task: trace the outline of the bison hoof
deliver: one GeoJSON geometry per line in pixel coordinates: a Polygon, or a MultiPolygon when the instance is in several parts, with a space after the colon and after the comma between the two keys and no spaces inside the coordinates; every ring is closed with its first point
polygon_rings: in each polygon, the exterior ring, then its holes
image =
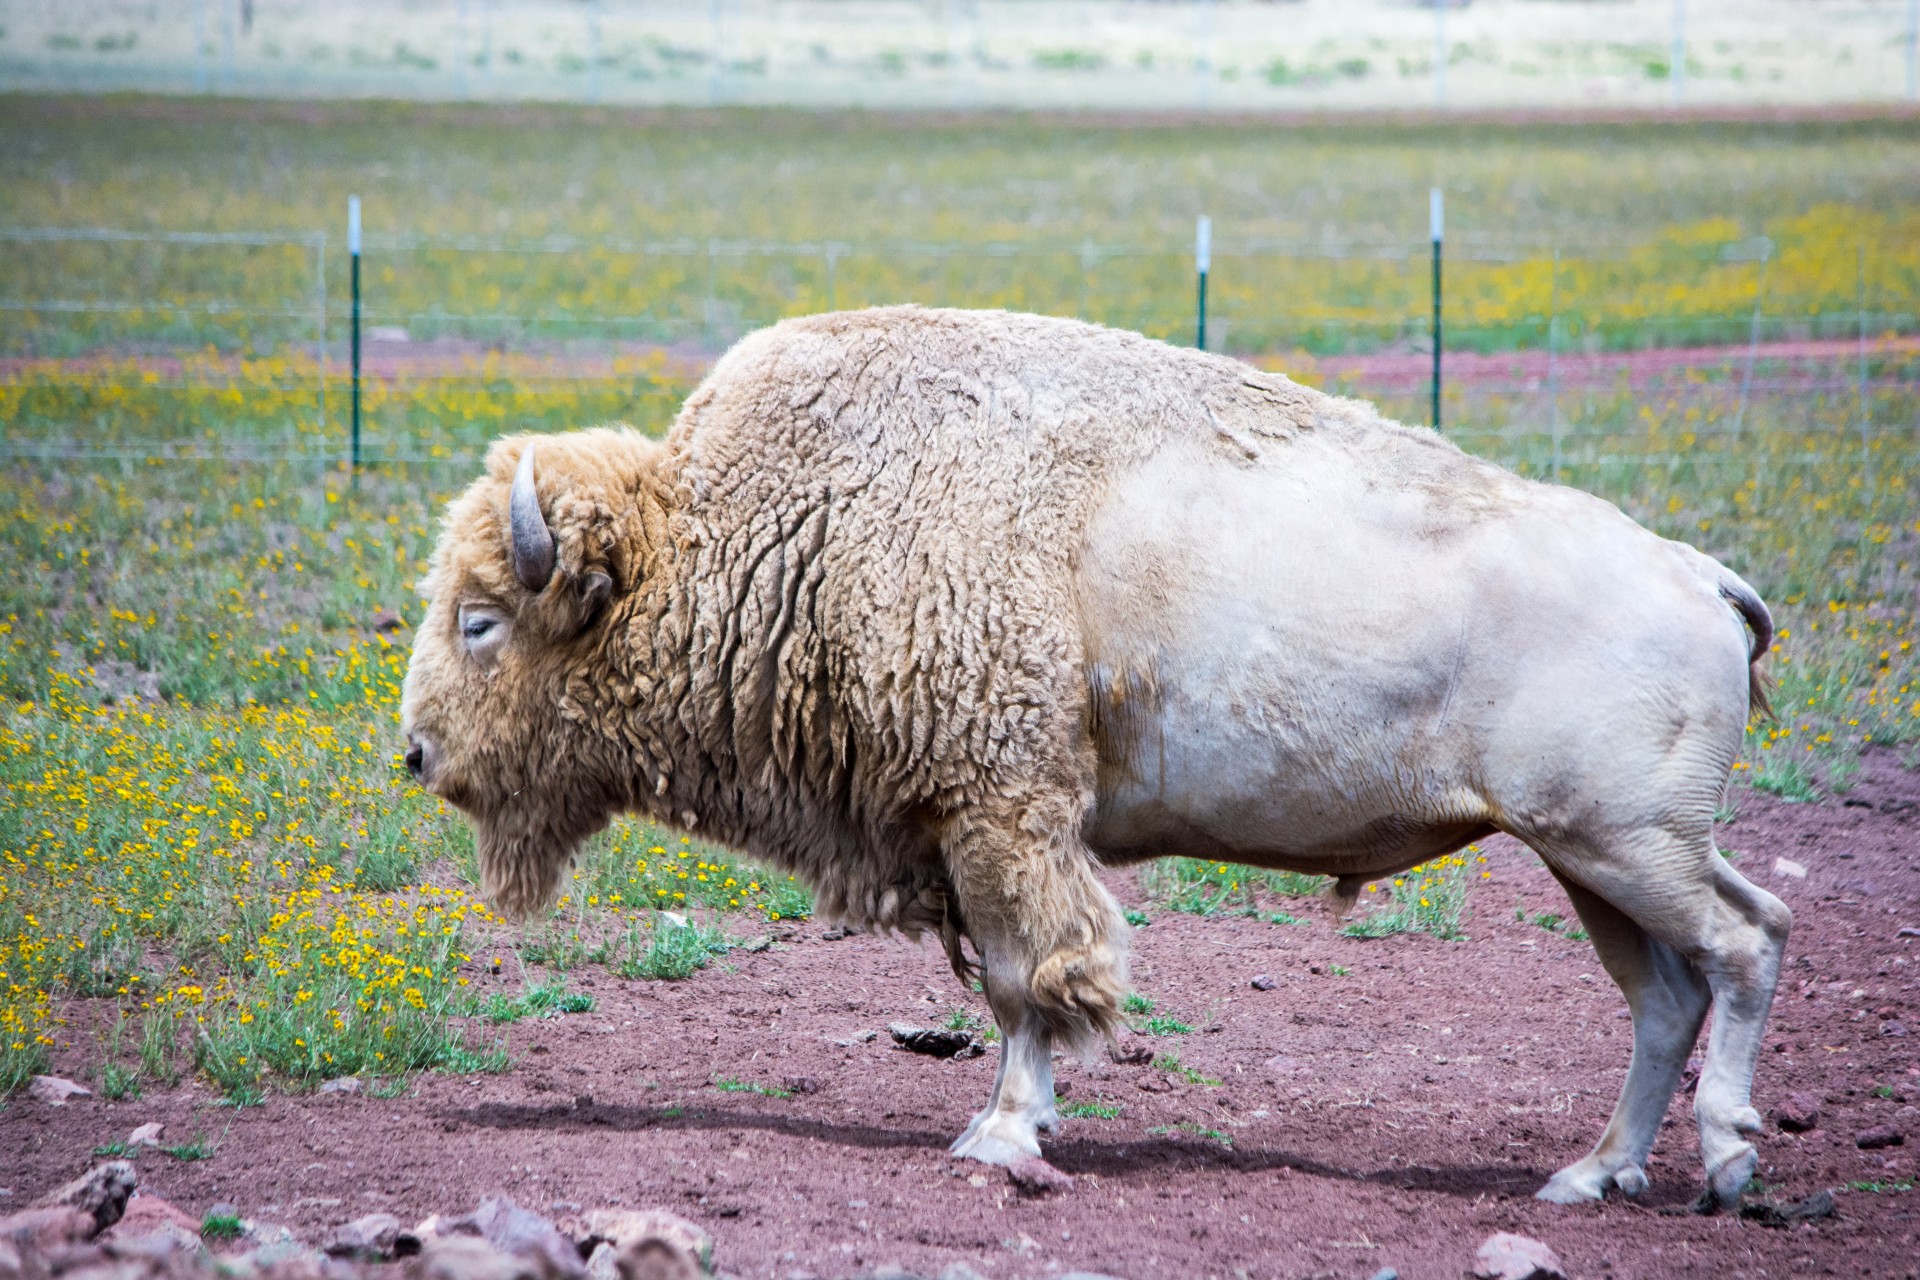
{"type": "Polygon", "coordinates": [[[977,1118],[951,1146],[950,1152],[955,1156],[998,1166],[1012,1165],[1016,1160],[1041,1155],[1037,1135],[1032,1124],[1001,1112],[977,1118]]]}
{"type": "Polygon", "coordinates": [[[1742,1194],[1750,1183],[1757,1166],[1757,1153],[1751,1144],[1741,1143],[1735,1152],[1708,1170],[1708,1189],[1713,1200],[1721,1208],[1730,1209],[1738,1206],[1742,1194]]]}
{"type": "Polygon", "coordinates": [[[1546,1186],[1536,1193],[1536,1199],[1568,1205],[1601,1200],[1611,1186],[1629,1196],[1637,1196],[1646,1189],[1648,1182],[1644,1170],[1631,1164],[1610,1171],[1592,1156],[1556,1173],[1546,1186]]]}

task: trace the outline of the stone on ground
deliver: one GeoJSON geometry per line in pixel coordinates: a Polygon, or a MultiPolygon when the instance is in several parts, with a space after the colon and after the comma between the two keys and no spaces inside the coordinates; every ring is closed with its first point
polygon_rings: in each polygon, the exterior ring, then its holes
{"type": "Polygon", "coordinates": [[[1502,1231],[1490,1237],[1477,1250],[1471,1275],[1478,1280],[1568,1280],[1568,1274],[1562,1262],[1551,1248],[1538,1240],[1502,1231]]]}
{"type": "Polygon", "coordinates": [[[29,1099],[53,1106],[65,1106],[69,1099],[91,1097],[92,1091],[73,1081],[63,1078],[44,1075],[38,1075],[33,1077],[25,1093],[29,1099]]]}
{"type": "Polygon", "coordinates": [[[1782,1131],[1792,1133],[1810,1132],[1818,1127],[1819,1109],[1817,1098],[1805,1092],[1794,1092],[1775,1107],[1776,1122],[1782,1131]]]}
{"type": "Polygon", "coordinates": [[[1073,1177],[1058,1169],[1042,1158],[1024,1155],[1007,1166],[1007,1176],[1010,1183],[1024,1195],[1039,1195],[1070,1190],[1075,1182],[1073,1177]]]}
{"type": "Polygon", "coordinates": [[[1904,1135],[1891,1125],[1877,1125],[1861,1131],[1856,1136],[1855,1145],[1862,1150],[1874,1150],[1904,1145],[1904,1135]]]}
{"type": "Polygon", "coordinates": [[[36,1206],[67,1206],[82,1210],[94,1219],[96,1232],[106,1229],[120,1220],[137,1185],[137,1176],[131,1162],[116,1160],[96,1166],[80,1177],[36,1201],[36,1206]]]}
{"type": "Polygon", "coordinates": [[[338,1227],[323,1246],[325,1253],[332,1257],[371,1262],[391,1261],[396,1255],[396,1242],[402,1225],[394,1215],[375,1211],[338,1227]]]}
{"type": "Polygon", "coordinates": [[[127,1145],[131,1147],[148,1146],[157,1147],[165,1127],[160,1122],[150,1122],[139,1126],[132,1130],[127,1140],[127,1145]]]}
{"type": "Polygon", "coordinates": [[[701,1280],[712,1272],[713,1238],[698,1225],[664,1210],[599,1209],[569,1224],[569,1232],[583,1248],[591,1250],[587,1272],[597,1280],[701,1280]]]}

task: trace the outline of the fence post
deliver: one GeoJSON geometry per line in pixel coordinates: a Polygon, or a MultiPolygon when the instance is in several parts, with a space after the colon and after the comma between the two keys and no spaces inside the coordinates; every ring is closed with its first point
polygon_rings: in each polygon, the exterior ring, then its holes
{"type": "Polygon", "coordinates": [[[1431,421],[1435,432],[1441,431],[1442,353],[1442,254],[1443,232],[1443,195],[1440,187],[1430,188],[1430,213],[1432,312],[1431,330],[1432,338],[1431,421]]]}
{"type": "Polygon", "coordinates": [[[1211,221],[1208,215],[1199,215],[1196,224],[1196,242],[1195,255],[1197,280],[1196,333],[1196,348],[1202,351],[1206,349],[1207,291],[1211,251],[1211,221]]]}
{"type": "Polygon", "coordinates": [[[350,256],[350,278],[351,442],[350,458],[352,471],[357,475],[361,459],[361,258],[362,247],[360,199],[357,195],[348,197],[348,248],[350,256]]]}

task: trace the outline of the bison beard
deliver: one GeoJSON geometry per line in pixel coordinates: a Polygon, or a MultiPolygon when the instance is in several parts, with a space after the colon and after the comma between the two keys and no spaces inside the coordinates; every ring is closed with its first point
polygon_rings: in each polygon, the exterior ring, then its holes
{"type": "Polygon", "coordinates": [[[1617,1109],[1592,1153],[1557,1174],[1540,1195],[1566,1202],[1645,1187],[1644,1162],[1710,1006],[1716,1016],[1694,1103],[1710,1194],[1731,1204],[1754,1170],[1752,1078],[1790,917],[1715,853],[1712,817],[1751,711],[1764,705],[1759,664],[1772,628],[1760,598],[1724,565],[1646,532],[1607,503],[1472,459],[1442,439],[1233,361],[1075,322],[999,313],[888,309],[794,320],[746,338],[716,364],[663,442],[608,428],[495,444],[484,476],[449,508],[402,703],[430,787],[474,816],[484,894],[516,919],[548,904],[578,844],[622,810],[674,822],[805,879],[825,916],[866,928],[937,935],[962,978],[978,973],[1006,1041],[992,1095],[953,1150],[998,1164],[1034,1154],[1053,1128],[1052,1047],[1092,1048],[1119,1028],[1128,929],[1098,870],[1174,852],[1334,876],[1343,895],[1498,829],[1529,843],[1561,881],[1634,1015],[1633,1057],[1617,1109]]]}

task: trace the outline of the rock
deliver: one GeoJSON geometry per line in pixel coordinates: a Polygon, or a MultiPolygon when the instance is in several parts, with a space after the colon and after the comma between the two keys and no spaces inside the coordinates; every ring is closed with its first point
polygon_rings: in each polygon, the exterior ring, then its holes
{"type": "Polygon", "coordinates": [[[436,1236],[426,1241],[419,1257],[408,1266],[409,1280],[543,1280],[547,1273],[541,1266],[526,1259],[499,1251],[485,1240],[474,1236],[454,1234],[436,1236]]]}
{"type": "Polygon", "coordinates": [[[1903,1023],[1895,1019],[1890,1019],[1881,1023],[1880,1034],[1885,1037],[1904,1037],[1908,1034],[1908,1030],[1903,1023]]]}
{"type": "Polygon", "coordinates": [[[164,1130],[164,1125],[156,1121],[138,1126],[132,1130],[127,1140],[127,1145],[131,1147],[147,1146],[157,1147],[164,1130]]]}
{"type": "Polygon", "coordinates": [[[1139,1065],[1151,1062],[1154,1055],[1152,1048],[1146,1044],[1142,1038],[1129,1036],[1125,1041],[1110,1041],[1107,1050],[1108,1057],[1114,1063],[1120,1065],[1139,1065]]]}
{"type": "MultiPolygon", "coordinates": [[[[981,1273],[965,1263],[956,1261],[949,1264],[939,1272],[937,1280],[985,1280],[981,1273]]],[[[1102,1280],[1087,1272],[1073,1272],[1060,1276],[1057,1280],[1096,1280],[1102,1280]]]]}
{"type": "Polygon", "coordinates": [[[870,1029],[863,1029],[850,1033],[847,1037],[833,1039],[831,1043],[838,1047],[849,1048],[857,1044],[869,1043],[877,1038],[877,1032],[870,1029]]]}
{"type": "Polygon", "coordinates": [[[388,1262],[396,1256],[395,1247],[402,1226],[395,1215],[375,1211],[338,1227],[324,1244],[323,1249],[328,1256],[366,1262],[388,1262]]]}
{"type": "Polygon", "coordinates": [[[768,951],[774,943],[771,934],[761,934],[748,939],[740,945],[738,949],[751,953],[762,953],[768,951]]]}
{"type": "Polygon", "coordinates": [[[73,1206],[57,1205],[24,1210],[0,1219],[0,1240],[12,1245],[18,1251],[29,1249],[44,1252],[91,1240],[99,1230],[92,1215],[73,1206]]]}
{"type": "Polygon", "coordinates": [[[205,1217],[210,1218],[240,1220],[241,1216],[238,1207],[229,1202],[222,1201],[213,1203],[207,1210],[205,1217]]]}
{"type": "Polygon", "coordinates": [[[115,1238],[140,1234],[163,1224],[169,1224],[198,1233],[201,1223],[159,1196],[147,1192],[133,1196],[126,1204],[124,1213],[114,1229],[115,1238]]]}
{"type": "Polygon", "coordinates": [[[821,1086],[818,1080],[812,1077],[799,1076],[785,1078],[782,1083],[782,1087],[788,1092],[795,1095],[807,1096],[814,1095],[820,1092],[821,1086]]]}
{"type": "Polygon", "coordinates": [[[1800,1200],[1785,1204],[1767,1200],[1751,1201],[1741,1206],[1740,1215],[1743,1219],[1755,1221],[1764,1226],[1782,1228],[1805,1222],[1833,1216],[1836,1211],[1831,1191],[1820,1190],[1800,1200]]]}
{"type": "Polygon", "coordinates": [[[364,1082],[357,1076],[343,1076],[326,1081],[320,1085],[318,1092],[322,1094],[338,1094],[349,1095],[362,1093],[364,1082]]]}
{"type": "Polygon", "coordinates": [[[1023,1156],[1007,1166],[1007,1179],[1022,1194],[1035,1196],[1071,1190],[1076,1180],[1039,1157],[1023,1156]]]}
{"type": "Polygon", "coordinates": [[[1399,1280],[1398,1272],[1393,1267],[1383,1267],[1373,1274],[1370,1280],[1399,1280]]]}
{"type": "Polygon", "coordinates": [[[667,910],[660,910],[656,914],[660,922],[673,928],[685,928],[688,923],[688,917],[683,913],[667,910]]]}
{"type": "Polygon", "coordinates": [[[405,626],[404,620],[395,612],[383,609],[377,612],[370,621],[370,629],[377,634],[387,634],[399,631],[405,626]]]}
{"type": "MultiPolygon", "coordinates": [[[[588,1212],[581,1221],[589,1241],[595,1241],[592,1256],[618,1280],[702,1280],[712,1272],[713,1238],[696,1224],[661,1209],[639,1211],[604,1209],[588,1212]]],[[[588,1272],[594,1275],[591,1258],[588,1272]]]]}
{"type": "Polygon", "coordinates": [[[1890,1125],[1879,1125],[1863,1130],[1856,1135],[1855,1145],[1862,1150],[1874,1150],[1902,1146],[1905,1138],[1901,1132],[1890,1125]]]}
{"type": "Polygon", "coordinates": [[[242,1255],[242,1261],[251,1264],[257,1271],[279,1270],[277,1280],[301,1280],[304,1276],[318,1276],[328,1261],[324,1254],[291,1237],[290,1231],[285,1238],[261,1245],[242,1255]]]}
{"type": "Polygon", "coordinates": [[[1897,931],[1896,938],[1920,938],[1920,927],[1902,927],[1897,931]]]}
{"type": "Polygon", "coordinates": [[[1805,879],[1807,875],[1807,869],[1804,865],[1792,860],[1782,857],[1777,857],[1774,866],[1774,874],[1778,877],[1805,879]]]}
{"type": "Polygon", "coordinates": [[[618,1270],[614,1260],[617,1252],[610,1243],[603,1241],[593,1247],[587,1262],[587,1271],[589,1280],[619,1280],[618,1270]]]}
{"type": "Polygon", "coordinates": [[[969,1031],[940,1028],[920,1028],[902,1023],[891,1023],[888,1028],[889,1034],[896,1043],[908,1051],[944,1059],[971,1051],[970,1056],[975,1056],[982,1051],[969,1031]]]}
{"type": "Polygon", "coordinates": [[[1262,973],[1253,977],[1250,984],[1253,989],[1263,991],[1274,990],[1277,984],[1275,980],[1271,975],[1262,973]]]}
{"type": "Polygon", "coordinates": [[[94,1219],[96,1234],[120,1221],[138,1182],[133,1165],[126,1160],[115,1160],[96,1166],[80,1177],[35,1202],[36,1207],[66,1206],[82,1210],[94,1219]]]}
{"type": "Polygon", "coordinates": [[[201,1223],[160,1197],[142,1193],[128,1201],[123,1215],[105,1238],[117,1252],[156,1258],[178,1253],[197,1253],[201,1248],[201,1223]]]}
{"type": "Polygon", "coordinates": [[[1564,1265],[1552,1249],[1538,1240],[1502,1231],[1491,1236],[1477,1250],[1471,1275],[1478,1280],[1569,1280],[1564,1265]]]}
{"type": "Polygon", "coordinates": [[[70,1098],[83,1098],[92,1096],[92,1091],[68,1079],[43,1075],[35,1075],[24,1093],[29,1099],[53,1106],[64,1106],[70,1098]]]}
{"type": "MultiPolygon", "coordinates": [[[[552,1222],[504,1197],[487,1197],[472,1213],[445,1222],[440,1230],[441,1238],[476,1235],[502,1253],[522,1260],[548,1280],[581,1280],[587,1273],[577,1248],[552,1222]]],[[[423,1260],[431,1252],[430,1248],[422,1253],[423,1260]]]]}
{"type": "Polygon", "coordinates": [[[1778,1126],[1783,1132],[1796,1133],[1810,1132],[1818,1127],[1819,1115],[1818,1101],[1813,1095],[1802,1092],[1794,1092],[1775,1107],[1775,1115],[1778,1126]]]}

